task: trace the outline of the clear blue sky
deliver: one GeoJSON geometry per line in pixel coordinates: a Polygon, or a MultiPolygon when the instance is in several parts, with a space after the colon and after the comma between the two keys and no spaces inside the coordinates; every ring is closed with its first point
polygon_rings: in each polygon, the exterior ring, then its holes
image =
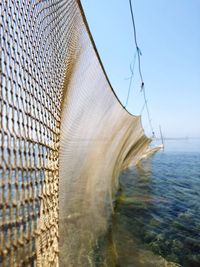
{"type": "MultiPolygon", "coordinates": [[[[146,90],[153,126],[157,134],[158,132],[158,125],[161,124],[164,135],[168,137],[182,137],[186,136],[195,137],[200,137],[200,0],[132,0],[134,14],[137,31],[138,44],[142,52],[142,56],[141,60],[146,90]]],[[[129,65],[133,61],[135,50],[133,35],[133,31],[128,0],[81,0],[94,39],[101,58],[114,90],[125,105],[128,88],[130,73],[129,65]]],[[[143,104],[143,98],[140,92],[140,82],[136,65],[134,79],[129,102],[127,108],[131,113],[139,114],[143,104]]],[[[147,134],[150,134],[149,127],[147,120],[146,112],[144,110],[143,115],[143,125],[147,134]]]]}

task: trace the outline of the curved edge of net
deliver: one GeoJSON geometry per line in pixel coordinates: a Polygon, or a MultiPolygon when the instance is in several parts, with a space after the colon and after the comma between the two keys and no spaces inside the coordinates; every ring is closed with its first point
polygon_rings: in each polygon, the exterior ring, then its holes
{"type": "Polygon", "coordinates": [[[111,90],[116,98],[116,99],[118,102],[127,113],[128,114],[133,117],[139,117],[140,123],[143,130],[144,135],[149,139],[152,141],[152,139],[146,135],[142,122],[141,115],[135,115],[128,111],[121,101],[120,100],[117,95],[114,89],[113,88],[111,83],[109,79],[107,74],[100,56],[98,51],[93,37],[91,31],[82,5],[81,0],[76,0],[77,3],[79,7],[83,19],[84,25],[85,23],[86,29],[87,31],[91,42],[94,49],[96,55],[101,67],[107,81],[111,89],[111,90]]]}
{"type": "Polygon", "coordinates": [[[100,64],[106,79],[114,95],[119,103],[128,114],[134,117],[138,117],[137,116],[129,112],[126,108],[122,103],[118,97],[112,86],[105,69],[101,59],[95,43],[94,39],[90,30],[90,28],[87,20],[85,14],[83,7],[81,3],[81,0],[76,0],[77,3],[79,7],[83,20],[84,24],[85,24],[86,28],[87,31],[91,42],[95,52],[98,60],[100,64]]]}

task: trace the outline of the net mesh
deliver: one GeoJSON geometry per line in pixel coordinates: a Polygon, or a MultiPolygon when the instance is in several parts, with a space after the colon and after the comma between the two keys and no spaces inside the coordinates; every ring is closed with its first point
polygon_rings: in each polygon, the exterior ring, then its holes
{"type": "Polygon", "coordinates": [[[0,135],[0,266],[58,266],[60,261],[60,266],[89,266],[94,263],[91,253],[95,241],[106,227],[106,222],[112,208],[112,198],[117,187],[117,177],[121,169],[127,167],[131,161],[136,162],[147,148],[150,140],[145,137],[139,117],[131,116],[119,102],[110,85],[100,60],[90,33],[79,1],[71,0],[27,1],[2,0],[0,4],[1,13],[0,32],[2,45],[1,50],[0,135]]]}

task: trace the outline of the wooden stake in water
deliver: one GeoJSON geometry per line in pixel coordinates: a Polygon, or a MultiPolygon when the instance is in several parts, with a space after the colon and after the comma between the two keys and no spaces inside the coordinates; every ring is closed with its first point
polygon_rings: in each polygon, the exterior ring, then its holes
{"type": "Polygon", "coordinates": [[[159,124],[160,137],[161,137],[162,145],[163,151],[164,149],[164,139],[162,133],[161,126],[159,124]]]}

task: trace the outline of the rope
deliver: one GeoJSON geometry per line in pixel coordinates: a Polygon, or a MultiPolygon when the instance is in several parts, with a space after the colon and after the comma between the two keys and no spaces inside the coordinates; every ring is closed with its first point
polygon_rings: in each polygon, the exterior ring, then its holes
{"type": "MultiPolygon", "coordinates": [[[[152,133],[152,137],[155,137],[155,135],[151,121],[151,118],[148,105],[147,102],[146,94],[145,89],[143,77],[142,73],[141,64],[141,60],[140,58],[142,54],[137,42],[137,36],[135,22],[133,12],[132,4],[131,0],[129,0],[130,9],[132,21],[133,28],[134,34],[134,40],[136,48],[137,55],[138,61],[138,68],[141,81],[141,90],[143,93],[144,101],[144,105],[146,108],[148,119],[150,127],[152,133]]],[[[143,107],[142,110],[143,112],[143,107]]]]}
{"type": "Polygon", "coordinates": [[[143,88],[144,84],[142,73],[141,68],[141,64],[140,57],[142,54],[140,49],[137,43],[137,39],[136,28],[134,18],[132,6],[132,4],[131,0],[129,0],[131,14],[133,26],[134,34],[134,39],[137,53],[138,59],[138,64],[139,72],[141,80],[141,89],[143,88]]]}

